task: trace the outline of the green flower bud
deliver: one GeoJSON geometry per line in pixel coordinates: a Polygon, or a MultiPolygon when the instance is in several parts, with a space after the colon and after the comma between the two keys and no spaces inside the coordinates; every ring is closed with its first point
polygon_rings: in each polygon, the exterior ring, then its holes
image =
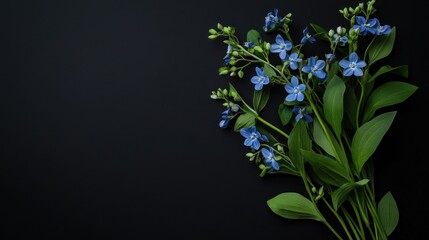
{"type": "Polygon", "coordinates": [[[209,97],[212,99],[218,99],[218,98],[216,94],[213,94],[209,97]]]}
{"type": "Polygon", "coordinates": [[[227,104],[226,102],[222,104],[225,108],[226,107],[228,106],[228,102],[227,104]]]}
{"type": "Polygon", "coordinates": [[[244,74],[244,73],[241,69],[238,73],[239,78],[243,78],[244,74]]]}
{"type": "Polygon", "coordinates": [[[279,145],[277,145],[277,149],[279,152],[283,152],[284,151],[283,146],[279,145]]]}
{"type": "Polygon", "coordinates": [[[229,63],[231,65],[235,65],[237,61],[233,59],[231,59],[229,63]]]}
{"type": "Polygon", "coordinates": [[[217,28],[220,30],[224,29],[223,28],[222,24],[218,23],[217,24],[217,28]]]}
{"type": "Polygon", "coordinates": [[[338,26],[336,30],[337,32],[337,34],[342,34],[342,27],[340,26],[338,26]]]}
{"type": "Polygon", "coordinates": [[[348,15],[348,9],[346,8],[344,8],[343,13],[344,11],[344,16],[347,17],[348,15]]]}
{"type": "Polygon", "coordinates": [[[331,29],[331,31],[330,29],[328,33],[329,37],[333,37],[334,33],[335,33],[333,29],[331,29]]]}
{"type": "Polygon", "coordinates": [[[225,75],[229,73],[230,72],[226,69],[224,70],[223,70],[218,74],[221,75],[225,75]]]}
{"type": "Polygon", "coordinates": [[[231,72],[230,75],[232,77],[236,76],[236,72],[231,72]]]}
{"type": "Polygon", "coordinates": [[[265,45],[265,50],[269,51],[270,49],[270,45],[271,47],[270,43],[266,42],[265,45]]]}
{"type": "Polygon", "coordinates": [[[209,29],[209,33],[213,35],[217,34],[217,31],[214,29],[209,29]]]}
{"type": "Polygon", "coordinates": [[[223,33],[224,32],[228,34],[231,32],[231,28],[229,27],[224,27],[223,29],[223,33]]]}
{"type": "Polygon", "coordinates": [[[237,70],[238,69],[234,66],[232,66],[229,70],[233,72],[237,70]]]}
{"type": "Polygon", "coordinates": [[[360,11],[361,10],[359,6],[357,6],[354,10],[355,14],[358,14],[360,11]]]}
{"type": "Polygon", "coordinates": [[[324,194],[324,190],[323,185],[319,190],[318,192],[319,196],[323,196],[324,194]]]}
{"type": "Polygon", "coordinates": [[[316,193],[317,191],[316,187],[313,186],[311,190],[313,193],[316,193]]]}
{"type": "Polygon", "coordinates": [[[209,35],[208,38],[211,39],[215,39],[219,36],[217,35],[209,35]]]}
{"type": "Polygon", "coordinates": [[[359,3],[359,8],[363,10],[364,8],[364,3],[359,3]]]}
{"type": "Polygon", "coordinates": [[[254,49],[259,52],[262,53],[263,51],[263,49],[259,46],[255,46],[254,49]]]}
{"type": "Polygon", "coordinates": [[[288,13],[285,17],[287,18],[291,18],[292,17],[292,13],[288,13]]]}
{"type": "Polygon", "coordinates": [[[320,200],[322,196],[318,195],[320,196],[316,196],[315,201],[316,201],[320,200]]]}
{"type": "Polygon", "coordinates": [[[227,96],[228,94],[228,90],[226,89],[223,90],[223,95],[227,96]]]}
{"type": "Polygon", "coordinates": [[[238,51],[233,51],[232,54],[234,56],[239,56],[239,55],[238,51]]]}
{"type": "Polygon", "coordinates": [[[259,169],[264,170],[266,169],[266,166],[264,164],[260,164],[259,167],[259,169]]]}
{"type": "Polygon", "coordinates": [[[349,7],[348,10],[350,13],[354,14],[354,9],[351,7],[349,7]]]}
{"type": "Polygon", "coordinates": [[[247,158],[248,156],[249,158],[254,156],[254,154],[250,152],[246,154],[247,158]]]}

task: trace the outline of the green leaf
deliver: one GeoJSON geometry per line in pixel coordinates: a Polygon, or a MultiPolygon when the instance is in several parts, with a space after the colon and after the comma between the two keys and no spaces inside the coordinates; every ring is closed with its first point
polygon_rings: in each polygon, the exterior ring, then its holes
{"type": "Polygon", "coordinates": [[[340,67],[339,66],[338,62],[334,62],[330,64],[330,67],[327,78],[328,79],[327,83],[329,83],[332,78],[337,75],[338,72],[340,67]]]}
{"type": "Polygon", "coordinates": [[[266,64],[264,64],[264,69],[263,67],[264,73],[264,74],[268,76],[270,78],[274,76],[278,76],[277,75],[275,71],[270,65],[266,64]]]}
{"type": "Polygon", "coordinates": [[[283,103],[279,105],[278,114],[282,125],[284,126],[288,124],[293,114],[292,110],[286,105],[283,103]]]}
{"type": "Polygon", "coordinates": [[[332,127],[337,137],[340,138],[342,130],[343,108],[343,102],[344,94],[346,87],[342,79],[335,75],[329,82],[326,88],[325,92],[323,96],[324,110],[325,117],[327,121],[332,127]]]}
{"type": "Polygon", "coordinates": [[[254,126],[255,124],[255,117],[253,114],[249,113],[243,113],[237,118],[234,127],[234,131],[238,131],[243,128],[248,128],[246,127],[254,126]]]}
{"type": "Polygon", "coordinates": [[[254,90],[253,101],[254,110],[258,113],[265,107],[269,99],[270,95],[270,90],[269,86],[266,86],[260,90],[254,90]]]}
{"type": "Polygon", "coordinates": [[[297,193],[291,192],[287,192],[278,195],[271,199],[267,201],[269,208],[276,214],[284,218],[291,219],[310,219],[318,221],[323,221],[324,219],[319,212],[313,203],[308,199],[301,195],[297,193]]]}
{"type": "Polygon", "coordinates": [[[348,197],[351,191],[357,187],[362,186],[363,186],[369,182],[369,179],[363,179],[359,181],[351,183],[349,182],[344,184],[334,191],[331,196],[332,196],[332,200],[334,209],[337,211],[339,208],[348,197]]]}
{"type": "Polygon", "coordinates": [[[313,124],[313,136],[314,140],[325,152],[334,157],[335,157],[334,149],[330,143],[319,122],[317,118],[315,118],[313,124]]]}
{"type": "Polygon", "coordinates": [[[288,141],[288,145],[290,157],[292,162],[297,170],[301,171],[300,172],[304,170],[304,159],[301,150],[311,150],[312,146],[312,142],[311,139],[308,134],[306,125],[303,120],[299,121],[298,122],[292,130],[289,136],[288,141]]]}
{"type": "Polygon", "coordinates": [[[380,201],[378,205],[378,214],[382,225],[383,225],[386,235],[388,236],[393,232],[397,225],[399,221],[399,213],[397,205],[395,200],[391,192],[387,192],[384,196],[380,201]]]}
{"type": "Polygon", "coordinates": [[[390,127],[396,114],[396,111],[384,113],[374,118],[357,129],[356,133],[353,137],[351,147],[352,159],[358,174],[360,172],[365,163],[370,157],[374,153],[382,139],[385,134],[390,127]]]}
{"type": "Polygon", "coordinates": [[[387,35],[383,35],[377,36],[374,40],[368,47],[369,61],[369,65],[371,65],[377,61],[388,56],[391,52],[393,48],[395,40],[396,32],[396,27],[393,27],[391,33],[387,35]]]}
{"type": "Polygon", "coordinates": [[[248,31],[247,36],[247,40],[248,42],[252,42],[256,45],[259,45],[260,43],[261,36],[259,32],[257,30],[253,29],[252,29],[248,31]]]}
{"type": "Polygon", "coordinates": [[[304,157],[306,162],[307,162],[311,165],[313,170],[318,177],[325,183],[339,187],[340,186],[348,182],[350,182],[348,173],[341,163],[327,156],[310,151],[306,150],[302,150],[301,152],[304,157]]]}
{"type": "Polygon", "coordinates": [[[389,106],[400,103],[404,101],[414,93],[417,89],[419,88],[415,86],[408,83],[397,81],[392,81],[383,84],[373,91],[369,97],[367,101],[365,110],[362,122],[366,122],[371,119],[377,110],[383,107],[389,106]]]}
{"type": "Polygon", "coordinates": [[[259,125],[259,123],[257,127],[258,131],[262,134],[260,135],[265,135],[267,137],[270,144],[270,145],[276,143],[280,142],[267,130],[262,126],[259,125]]]}
{"type": "Polygon", "coordinates": [[[329,40],[328,33],[329,32],[322,27],[316,24],[312,23],[310,23],[310,25],[316,33],[315,35],[316,35],[321,39],[325,40],[329,40]]]}
{"type": "Polygon", "coordinates": [[[373,81],[378,77],[383,74],[391,72],[392,73],[396,74],[405,78],[408,78],[408,65],[404,65],[396,67],[392,67],[388,65],[384,65],[386,66],[383,66],[373,75],[369,78],[368,82],[372,82],[373,81]]]}

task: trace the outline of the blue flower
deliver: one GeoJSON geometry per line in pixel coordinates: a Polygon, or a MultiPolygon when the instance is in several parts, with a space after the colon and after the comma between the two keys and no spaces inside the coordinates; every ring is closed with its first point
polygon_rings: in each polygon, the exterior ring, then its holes
{"type": "Polygon", "coordinates": [[[292,48],[292,44],[288,40],[284,40],[282,36],[279,34],[278,34],[275,39],[276,43],[275,43],[270,46],[270,51],[273,53],[279,53],[280,58],[283,60],[285,60],[287,56],[287,51],[291,50],[292,48]]]}
{"type": "Polygon", "coordinates": [[[377,23],[375,29],[376,29],[375,34],[378,35],[386,35],[391,34],[389,33],[393,30],[392,29],[390,25],[380,25],[379,21],[377,19],[377,23]]]}
{"type": "Polygon", "coordinates": [[[305,84],[299,84],[299,83],[298,79],[294,76],[292,76],[290,85],[285,85],[285,90],[289,93],[285,100],[291,102],[297,100],[298,102],[302,102],[304,99],[304,94],[302,93],[306,88],[305,84]]]}
{"type": "Polygon", "coordinates": [[[236,104],[235,103],[232,107],[228,106],[226,110],[222,112],[222,119],[219,123],[219,127],[223,128],[227,128],[230,122],[231,116],[234,114],[232,113],[238,112],[239,108],[240,107],[236,104]]]}
{"type": "Polygon", "coordinates": [[[265,85],[269,84],[270,81],[268,76],[265,75],[263,69],[258,67],[255,68],[257,75],[252,77],[251,80],[252,83],[255,84],[255,90],[260,90],[264,87],[262,86],[265,85]]]}
{"type": "Polygon", "coordinates": [[[372,34],[375,34],[378,20],[375,18],[366,20],[366,18],[362,16],[357,16],[356,19],[356,23],[358,23],[353,26],[354,29],[359,29],[360,34],[363,36],[365,36],[368,32],[372,34]]]}
{"type": "Polygon", "coordinates": [[[263,28],[264,31],[266,32],[274,30],[281,24],[284,22],[284,18],[280,19],[278,16],[278,9],[274,9],[274,15],[272,11],[268,13],[265,18],[265,24],[263,28]]]}
{"type": "Polygon", "coordinates": [[[333,62],[335,59],[335,55],[331,53],[327,53],[329,54],[325,54],[326,61],[329,63],[333,62]]]}
{"type": "Polygon", "coordinates": [[[301,40],[301,44],[303,45],[307,43],[308,42],[313,43],[317,40],[311,35],[310,35],[308,27],[306,27],[303,31],[303,36],[301,40]]]}
{"type": "Polygon", "coordinates": [[[352,76],[350,75],[358,76],[362,76],[363,74],[362,67],[363,69],[366,65],[366,63],[362,60],[358,60],[358,55],[354,52],[350,54],[349,59],[350,60],[346,60],[344,59],[339,62],[339,64],[343,69],[344,67],[343,75],[346,76],[352,76]]]}
{"type": "Polygon", "coordinates": [[[269,147],[269,149],[263,148],[262,147],[261,152],[264,157],[264,161],[266,165],[277,171],[280,169],[279,165],[275,159],[274,151],[272,147],[269,147]]]}
{"type": "Polygon", "coordinates": [[[298,63],[302,61],[302,59],[298,57],[298,53],[293,53],[289,56],[288,61],[289,59],[289,66],[292,70],[296,70],[298,67],[298,63]]]}
{"type": "Polygon", "coordinates": [[[247,41],[249,42],[244,42],[244,46],[248,48],[252,48],[254,45],[255,44],[251,41],[247,41]]]}
{"type": "Polygon", "coordinates": [[[295,120],[297,123],[300,119],[304,119],[305,123],[308,123],[313,122],[313,118],[309,115],[307,110],[305,108],[301,108],[298,106],[294,106],[294,109],[293,107],[292,112],[296,114],[295,120]]]}
{"type": "Polygon", "coordinates": [[[345,45],[348,41],[348,40],[347,36],[341,36],[338,34],[334,34],[334,42],[338,43],[341,46],[345,46],[345,45]]]}
{"type": "Polygon", "coordinates": [[[232,52],[232,46],[229,44],[228,43],[226,54],[223,59],[224,59],[224,64],[225,66],[228,65],[231,59],[230,56],[232,52]]]}
{"type": "Polygon", "coordinates": [[[308,74],[312,73],[311,74],[322,80],[325,79],[326,75],[326,72],[323,70],[325,66],[325,61],[323,60],[317,60],[313,57],[310,57],[308,60],[307,65],[306,65],[302,67],[302,71],[308,74]]]}
{"type": "Polygon", "coordinates": [[[243,145],[251,147],[253,149],[257,150],[260,148],[260,144],[259,140],[265,141],[268,142],[268,138],[264,135],[262,135],[257,131],[255,126],[251,126],[251,127],[240,129],[240,134],[244,137],[246,138],[243,145]]]}

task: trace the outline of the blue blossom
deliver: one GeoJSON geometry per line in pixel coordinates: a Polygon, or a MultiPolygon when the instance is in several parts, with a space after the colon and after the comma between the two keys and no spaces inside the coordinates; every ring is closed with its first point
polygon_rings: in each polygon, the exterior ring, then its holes
{"type": "Polygon", "coordinates": [[[302,59],[298,57],[298,53],[294,52],[296,53],[292,53],[289,57],[288,59],[289,61],[289,66],[292,70],[296,70],[298,67],[298,63],[302,61],[302,59]]]}
{"type": "Polygon", "coordinates": [[[224,59],[224,65],[228,65],[231,60],[230,56],[232,52],[232,46],[229,44],[228,43],[226,54],[223,59],[224,59]]]}
{"type": "Polygon", "coordinates": [[[284,18],[281,18],[281,20],[278,16],[278,9],[274,9],[274,11],[268,13],[265,18],[265,24],[263,28],[264,31],[266,32],[271,31],[275,29],[281,24],[284,22],[284,18]],[[274,12],[274,15],[273,13],[274,12]]]}
{"type": "Polygon", "coordinates": [[[303,36],[301,40],[301,44],[303,44],[303,45],[307,43],[308,42],[313,43],[317,40],[311,35],[310,35],[308,27],[306,27],[303,31],[303,36]]]}
{"type": "Polygon", "coordinates": [[[298,78],[294,76],[292,76],[291,80],[291,84],[285,85],[285,90],[289,93],[286,98],[285,100],[291,102],[297,100],[298,102],[302,102],[304,99],[304,94],[302,93],[306,88],[305,84],[299,84],[298,78]]]}
{"type": "Polygon", "coordinates": [[[277,171],[281,168],[280,167],[276,160],[275,161],[275,156],[274,151],[272,147],[269,147],[269,149],[263,148],[262,147],[261,152],[264,157],[264,161],[266,165],[277,171]]]}
{"type": "Polygon", "coordinates": [[[252,83],[255,84],[255,90],[260,90],[264,87],[262,86],[265,85],[269,84],[270,81],[268,76],[266,76],[262,68],[257,67],[255,68],[257,75],[252,77],[251,80],[252,83]]]}
{"type": "Polygon", "coordinates": [[[348,41],[348,40],[347,36],[340,36],[340,35],[336,33],[333,37],[334,37],[334,42],[338,43],[341,46],[345,46],[345,45],[348,41]]]}
{"type": "Polygon", "coordinates": [[[223,128],[227,128],[230,122],[231,116],[232,118],[233,113],[238,112],[239,108],[240,107],[236,104],[232,105],[234,106],[228,106],[226,110],[222,112],[222,119],[219,123],[219,127],[223,128]]]}
{"type": "Polygon", "coordinates": [[[243,145],[251,147],[253,149],[257,150],[260,148],[260,144],[259,140],[265,141],[268,142],[268,138],[264,135],[262,135],[256,130],[256,126],[251,126],[251,127],[240,129],[240,134],[244,137],[246,138],[243,145]]]}
{"type": "Polygon", "coordinates": [[[363,69],[366,65],[366,64],[363,60],[359,60],[358,57],[358,55],[354,52],[350,54],[349,59],[350,60],[346,60],[344,59],[339,62],[339,64],[343,69],[344,67],[343,75],[346,76],[352,76],[350,75],[358,76],[362,76],[363,74],[362,67],[363,69]]]}
{"type": "Polygon", "coordinates": [[[335,55],[331,53],[327,53],[329,54],[325,54],[326,61],[329,63],[333,62],[335,59],[335,55]]]}
{"type": "Polygon", "coordinates": [[[300,119],[304,119],[305,123],[308,123],[313,122],[313,118],[309,115],[308,111],[304,108],[300,108],[299,106],[294,106],[294,109],[293,107],[292,112],[296,114],[295,120],[297,123],[300,119]]]}
{"type": "Polygon", "coordinates": [[[270,51],[273,53],[279,53],[280,58],[284,61],[287,57],[287,51],[291,50],[292,48],[292,44],[290,41],[286,40],[284,40],[282,36],[279,34],[278,34],[275,39],[276,43],[273,43],[270,47],[270,51]]]}
{"type": "Polygon", "coordinates": [[[369,33],[374,34],[376,33],[376,27],[378,20],[375,18],[366,20],[366,18],[362,16],[357,16],[356,19],[356,23],[358,23],[353,26],[354,29],[359,29],[360,34],[364,36],[369,32],[369,33]]]}
{"type": "Polygon", "coordinates": [[[391,34],[389,33],[393,30],[392,29],[390,25],[380,25],[379,21],[377,20],[376,26],[375,29],[376,29],[375,34],[378,35],[386,35],[391,34]]]}
{"type": "Polygon", "coordinates": [[[251,41],[247,41],[249,42],[244,42],[244,46],[248,48],[252,48],[254,45],[255,44],[251,41]]]}
{"type": "Polygon", "coordinates": [[[325,66],[325,61],[323,60],[317,60],[317,62],[315,57],[310,57],[308,60],[307,65],[306,65],[302,67],[302,71],[308,74],[312,73],[311,74],[322,80],[325,79],[326,75],[326,72],[323,70],[325,66]]]}

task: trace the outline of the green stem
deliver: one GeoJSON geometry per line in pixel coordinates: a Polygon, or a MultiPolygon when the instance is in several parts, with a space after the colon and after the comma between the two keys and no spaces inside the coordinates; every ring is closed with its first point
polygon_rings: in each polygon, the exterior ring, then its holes
{"type": "Polygon", "coordinates": [[[361,214],[361,216],[365,224],[365,225],[370,233],[370,234],[373,240],[377,239],[379,238],[376,238],[372,229],[370,223],[366,214],[364,211],[361,203],[359,197],[357,190],[355,188],[355,192],[356,202],[358,206],[358,208],[361,214]]]}
{"type": "Polygon", "coordinates": [[[356,114],[356,128],[359,128],[359,120],[360,110],[364,95],[364,88],[363,83],[362,85],[359,81],[361,87],[361,91],[357,107],[356,114]]]}
{"type": "Polygon", "coordinates": [[[363,239],[365,239],[365,233],[362,222],[360,214],[355,204],[351,204],[352,208],[355,213],[358,223],[360,231],[363,235],[363,239]]]}
{"type": "Polygon", "coordinates": [[[324,197],[322,198],[324,202],[329,209],[334,215],[340,223],[349,239],[352,240],[353,240],[353,238],[350,233],[347,227],[347,226],[342,218],[333,208],[325,198],[324,197]]]}
{"type": "Polygon", "coordinates": [[[365,240],[365,236],[360,231],[358,234],[358,230],[359,230],[357,225],[353,219],[344,207],[341,207],[341,209],[348,223],[356,238],[356,239],[360,239],[365,240]]]}
{"type": "Polygon", "coordinates": [[[256,119],[263,123],[267,126],[269,127],[280,134],[287,138],[289,138],[289,135],[284,132],[264,119],[259,116],[256,116],[256,119]]]}

